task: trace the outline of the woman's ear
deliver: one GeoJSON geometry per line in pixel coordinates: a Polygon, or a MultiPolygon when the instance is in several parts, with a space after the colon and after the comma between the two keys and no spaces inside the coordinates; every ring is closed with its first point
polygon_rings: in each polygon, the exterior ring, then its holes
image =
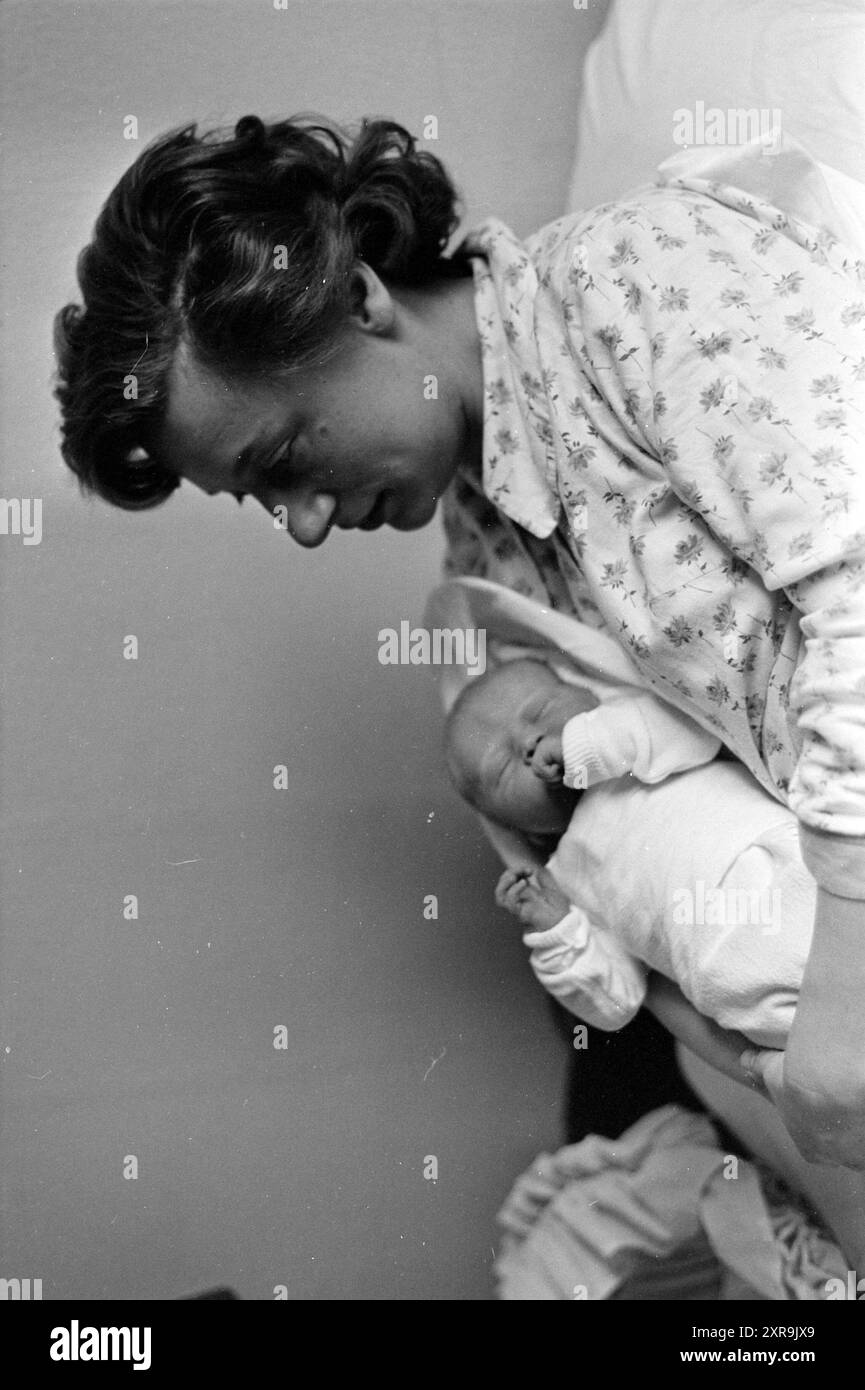
{"type": "Polygon", "coordinates": [[[392,296],[384,283],[364,261],[357,261],[352,271],[350,287],[351,305],[350,315],[356,327],[368,333],[387,334],[392,330],[396,314],[396,307],[392,296]]]}

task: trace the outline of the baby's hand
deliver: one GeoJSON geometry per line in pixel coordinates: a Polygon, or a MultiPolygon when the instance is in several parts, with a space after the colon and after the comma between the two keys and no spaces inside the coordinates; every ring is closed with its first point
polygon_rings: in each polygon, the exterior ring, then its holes
{"type": "Polygon", "coordinates": [[[550,734],[542,737],[535,748],[532,757],[532,768],[536,776],[547,783],[561,783],[564,775],[564,762],[561,735],[550,734]]]}
{"type": "Polygon", "coordinates": [[[526,926],[535,931],[544,931],[554,926],[564,918],[570,909],[570,901],[561,891],[552,875],[546,868],[526,869],[520,870],[506,870],[500,878],[495,894],[497,903],[511,912],[526,926]]]}

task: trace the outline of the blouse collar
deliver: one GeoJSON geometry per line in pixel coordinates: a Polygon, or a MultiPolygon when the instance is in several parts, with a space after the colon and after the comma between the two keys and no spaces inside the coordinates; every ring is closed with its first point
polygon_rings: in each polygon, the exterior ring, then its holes
{"type": "Polygon", "coordinates": [[[535,334],[534,310],[539,280],[530,254],[532,239],[522,243],[504,223],[491,216],[470,231],[458,250],[471,259],[475,285],[475,310],[481,342],[484,392],[484,413],[482,475],[483,491],[500,511],[538,538],[547,538],[558,525],[561,508],[555,485],[556,456],[535,334]]]}

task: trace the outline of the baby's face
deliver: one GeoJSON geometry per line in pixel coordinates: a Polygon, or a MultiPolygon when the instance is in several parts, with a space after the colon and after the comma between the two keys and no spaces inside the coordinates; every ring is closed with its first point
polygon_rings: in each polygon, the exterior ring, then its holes
{"type": "Polygon", "coordinates": [[[531,834],[559,834],[565,829],[579,794],[541,776],[539,760],[533,761],[543,738],[560,737],[565,724],[576,715],[594,708],[598,703],[589,692],[562,681],[540,661],[520,660],[506,663],[483,676],[474,679],[448,730],[447,758],[455,783],[481,812],[501,823],[531,834]]]}

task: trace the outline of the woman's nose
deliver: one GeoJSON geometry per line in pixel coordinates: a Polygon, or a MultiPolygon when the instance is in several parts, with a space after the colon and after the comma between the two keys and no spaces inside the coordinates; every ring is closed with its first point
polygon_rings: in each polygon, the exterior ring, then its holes
{"type": "Polygon", "coordinates": [[[297,543],[307,548],[318,547],[328,536],[337,507],[336,499],[328,494],[313,493],[302,496],[279,494],[271,494],[261,499],[264,506],[273,515],[275,523],[282,525],[297,543]]]}

